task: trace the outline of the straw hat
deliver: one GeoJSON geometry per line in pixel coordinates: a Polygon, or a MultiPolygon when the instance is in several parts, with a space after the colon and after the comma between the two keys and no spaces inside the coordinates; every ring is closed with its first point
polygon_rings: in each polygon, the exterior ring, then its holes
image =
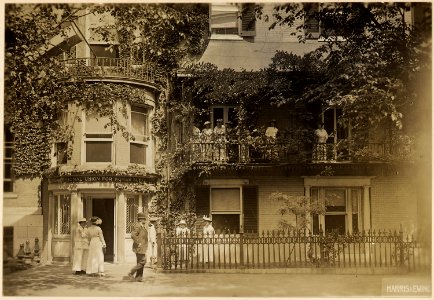
{"type": "Polygon", "coordinates": [[[187,225],[185,220],[179,220],[181,221],[177,224],[180,225],[187,225]]]}
{"type": "Polygon", "coordinates": [[[206,216],[203,216],[203,220],[210,222],[212,222],[212,219],[206,216]]]}
{"type": "Polygon", "coordinates": [[[78,221],[78,223],[87,222],[86,218],[80,218],[78,221]]]}
{"type": "Polygon", "coordinates": [[[210,125],[212,123],[210,121],[206,121],[205,123],[204,121],[204,125],[210,125]]]}

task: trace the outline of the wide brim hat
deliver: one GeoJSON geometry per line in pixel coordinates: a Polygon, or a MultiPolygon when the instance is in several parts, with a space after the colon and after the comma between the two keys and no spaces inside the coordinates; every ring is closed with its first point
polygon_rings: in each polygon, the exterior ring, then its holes
{"type": "Polygon", "coordinates": [[[87,219],[85,218],[80,218],[78,221],[78,223],[87,222],[87,219]]]}
{"type": "Polygon", "coordinates": [[[204,125],[210,125],[212,123],[210,121],[206,121],[205,123],[204,121],[204,125]]]}
{"type": "Polygon", "coordinates": [[[212,222],[212,219],[206,216],[205,217],[204,215],[203,220],[210,222],[212,222]]]}
{"type": "Polygon", "coordinates": [[[146,219],[146,214],[144,213],[138,213],[137,215],[137,219],[146,219]]]}
{"type": "Polygon", "coordinates": [[[182,221],[179,221],[178,225],[187,225],[186,221],[184,220],[180,220],[182,221]]]}
{"type": "Polygon", "coordinates": [[[91,221],[92,224],[96,224],[96,222],[97,222],[99,218],[97,217],[91,217],[90,221],[91,221]]]}

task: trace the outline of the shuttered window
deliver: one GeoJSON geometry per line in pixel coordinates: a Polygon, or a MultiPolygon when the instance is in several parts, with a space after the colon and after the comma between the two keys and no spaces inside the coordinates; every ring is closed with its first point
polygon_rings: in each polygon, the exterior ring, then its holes
{"type": "MultiPolygon", "coordinates": [[[[233,232],[234,226],[238,227],[236,230],[238,233],[239,227],[239,211],[235,212],[239,206],[234,200],[236,195],[235,194],[239,195],[239,189],[234,189],[233,187],[223,188],[222,187],[214,188],[207,186],[196,186],[196,212],[197,216],[209,215],[211,214],[213,218],[213,224],[216,230],[220,229],[223,230],[228,229],[233,232]],[[210,199],[211,192],[213,196],[212,200],[210,199]],[[229,199],[231,199],[231,203],[228,203],[229,199]],[[210,204],[212,202],[212,208],[210,204]]],[[[242,222],[245,233],[258,233],[258,197],[257,186],[242,186],[242,192],[243,196],[242,201],[242,205],[243,209],[242,214],[243,219],[242,222]]]]}
{"type": "Polygon", "coordinates": [[[241,30],[240,35],[243,36],[255,36],[256,19],[255,16],[255,4],[249,3],[244,3],[243,5],[242,3],[241,18],[241,30]]]}
{"type": "Polygon", "coordinates": [[[198,216],[209,215],[210,213],[210,203],[209,199],[210,187],[208,186],[197,186],[196,189],[196,215],[198,216]]]}
{"type": "Polygon", "coordinates": [[[244,233],[258,233],[258,195],[257,186],[243,186],[243,203],[244,225],[244,233]]]}

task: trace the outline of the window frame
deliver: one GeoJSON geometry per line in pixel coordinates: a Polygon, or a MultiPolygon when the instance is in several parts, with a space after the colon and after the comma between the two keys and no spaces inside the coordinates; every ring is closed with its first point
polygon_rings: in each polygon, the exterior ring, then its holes
{"type": "Polygon", "coordinates": [[[212,105],[210,109],[211,128],[213,129],[216,125],[216,120],[214,109],[223,109],[223,125],[230,121],[234,124],[236,123],[233,123],[237,120],[231,120],[229,114],[230,109],[236,109],[236,106],[232,105],[212,105]]]}
{"type": "MultiPolygon", "coordinates": [[[[317,199],[310,198],[313,201],[319,201],[322,205],[326,206],[326,190],[343,190],[345,197],[345,211],[327,211],[327,207],[324,215],[320,215],[312,216],[312,218],[318,218],[318,226],[322,226],[323,232],[326,232],[326,216],[345,216],[345,224],[344,234],[348,232],[351,234],[354,230],[353,217],[354,214],[358,214],[357,227],[357,231],[360,232],[363,230],[362,225],[362,221],[361,214],[362,216],[361,206],[363,187],[359,186],[314,186],[310,188],[310,194],[313,195],[313,191],[317,189],[317,199]],[[353,200],[352,195],[356,190],[358,195],[357,200],[357,212],[355,213],[353,211],[353,200]]],[[[312,232],[317,232],[312,221],[311,228],[312,232]]]]}
{"type": "Polygon", "coordinates": [[[150,115],[150,108],[146,105],[140,105],[130,104],[130,112],[129,125],[130,131],[135,140],[129,140],[130,151],[129,154],[130,155],[129,160],[130,164],[142,164],[140,163],[135,163],[131,162],[131,144],[144,145],[144,159],[143,157],[144,162],[142,165],[147,165],[149,143],[150,137],[150,121],[149,123],[150,115]],[[145,131],[144,135],[138,135],[138,139],[137,136],[132,129],[133,119],[133,114],[139,114],[145,116],[145,131]],[[147,111],[145,112],[138,111],[141,109],[147,111]]]}
{"type": "Polygon", "coordinates": [[[131,238],[131,230],[133,225],[137,220],[137,214],[140,212],[145,212],[145,206],[147,202],[147,199],[145,195],[141,194],[126,194],[125,201],[125,218],[126,222],[125,233],[126,237],[131,238]],[[130,212],[129,209],[128,205],[128,201],[129,199],[133,199],[138,202],[137,203],[137,210],[131,214],[133,214],[133,220],[131,221],[131,225],[127,225],[127,217],[130,212]]]}
{"type": "Polygon", "coordinates": [[[58,193],[53,195],[53,223],[52,227],[53,231],[53,236],[57,237],[61,237],[70,236],[71,234],[71,207],[72,204],[71,199],[71,195],[67,193],[58,193]],[[68,229],[69,227],[69,233],[62,233],[63,224],[61,216],[64,215],[63,212],[61,204],[61,198],[62,196],[67,198],[69,202],[69,213],[66,215],[68,219],[69,224],[68,229]]]}
{"type": "Polygon", "coordinates": [[[321,7],[319,3],[312,2],[308,4],[311,5],[316,5],[316,10],[314,6],[313,9],[310,9],[314,12],[310,14],[307,10],[306,13],[305,17],[303,21],[304,29],[303,28],[305,40],[306,39],[311,40],[316,40],[319,42],[329,42],[333,41],[338,42],[345,41],[345,38],[343,36],[332,34],[327,37],[327,38],[322,35],[322,33],[326,30],[324,26],[320,20],[318,20],[314,15],[313,19],[317,21],[316,22],[318,25],[318,31],[308,31],[308,28],[305,28],[307,23],[307,22],[313,17],[309,18],[309,14],[312,15],[320,12],[322,8],[321,7]]]}
{"type": "MultiPolygon", "coordinates": [[[[82,162],[87,165],[107,165],[112,164],[115,154],[115,150],[113,132],[111,127],[109,133],[107,131],[103,132],[95,131],[87,131],[87,118],[88,116],[86,112],[87,111],[83,111],[83,121],[84,119],[83,125],[84,133],[82,153],[82,162]],[[110,143],[110,161],[104,162],[93,162],[87,161],[87,142],[105,142],[110,143]],[[93,137],[90,135],[105,135],[108,137],[93,137]]],[[[92,114],[92,117],[95,118],[94,114],[92,114]]]]}
{"type": "Polygon", "coordinates": [[[240,228],[244,228],[243,211],[243,185],[241,184],[226,185],[212,184],[214,185],[210,185],[209,192],[209,206],[210,214],[211,216],[216,215],[238,215],[239,222],[239,226],[238,230],[240,230],[240,228]],[[213,210],[213,206],[212,200],[213,202],[212,191],[214,189],[238,189],[239,191],[239,210],[213,210]]]}

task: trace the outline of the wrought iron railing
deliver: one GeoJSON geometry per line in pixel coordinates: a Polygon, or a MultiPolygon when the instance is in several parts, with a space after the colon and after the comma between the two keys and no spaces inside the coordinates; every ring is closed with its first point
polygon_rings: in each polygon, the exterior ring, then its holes
{"type": "Polygon", "coordinates": [[[233,142],[226,141],[222,142],[192,142],[184,150],[182,161],[188,160],[192,162],[203,163],[274,163],[288,162],[290,163],[303,162],[331,162],[354,161],[389,161],[393,159],[398,159],[405,160],[410,156],[411,152],[410,146],[402,147],[392,147],[385,143],[369,143],[364,147],[352,145],[345,143],[332,143],[314,144],[309,147],[305,147],[287,142],[268,142],[251,144],[247,142],[233,142]]]}
{"type": "Polygon", "coordinates": [[[155,80],[155,68],[152,64],[142,63],[134,63],[127,59],[111,58],[99,57],[97,58],[80,58],[64,60],[63,64],[65,68],[65,75],[83,77],[106,77],[130,79],[153,83],[155,80]]]}
{"type": "Polygon", "coordinates": [[[211,235],[195,234],[190,234],[183,236],[176,236],[170,232],[159,236],[160,254],[158,260],[164,270],[231,269],[247,268],[254,269],[279,268],[318,268],[322,267],[343,268],[403,268],[410,271],[421,270],[431,267],[431,255],[425,251],[413,237],[404,237],[402,233],[386,231],[372,231],[346,235],[326,234],[312,235],[304,232],[282,231],[278,230],[252,234],[242,233],[232,234],[224,233],[211,235]]]}

